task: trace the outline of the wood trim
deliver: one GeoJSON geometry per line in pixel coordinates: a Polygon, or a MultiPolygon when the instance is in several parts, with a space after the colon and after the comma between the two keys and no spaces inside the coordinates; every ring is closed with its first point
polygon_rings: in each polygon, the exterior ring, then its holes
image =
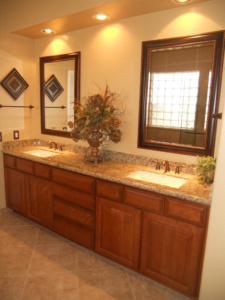
{"type": "Polygon", "coordinates": [[[204,227],[205,227],[206,220],[207,214],[207,206],[201,205],[195,203],[191,203],[187,201],[183,200],[178,200],[180,199],[170,197],[166,197],[165,201],[165,205],[164,214],[165,216],[192,224],[197,226],[204,227]]]}
{"type": "Polygon", "coordinates": [[[52,168],[52,178],[54,182],[62,184],[69,187],[77,189],[81,191],[87,192],[91,194],[95,194],[95,178],[81,174],[70,171],[65,170],[56,168],[52,168]]]}
{"type": "Polygon", "coordinates": [[[39,163],[35,163],[35,176],[36,176],[46,179],[51,180],[52,174],[52,170],[51,166],[50,166],[43,164],[39,163]]]}
{"type": "Polygon", "coordinates": [[[14,156],[3,154],[3,156],[4,166],[7,167],[15,169],[16,167],[16,157],[14,156]]]}
{"type": "Polygon", "coordinates": [[[28,161],[30,160],[20,158],[16,158],[16,166],[17,170],[33,175],[34,175],[34,164],[36,164],[32,161],[28,161]]]}
{"type": "Polygon", "coordinates": [[[96,183],[96,194],[97,196],[119,202],[122,202],[123,200],[123,186],[117,183],[115,183],[103,180],[97,180],[96,183]]]}
{"type": "Polygon", "coordinates": [[[163,213],[164,199],[164,195],[159,194],[148,191],[146,191],[139,189],[133,188],[126,186],[125,185],[124,192],[124,203],[135,207],[150,211],[158,214],[162,214],[163,213]]]}

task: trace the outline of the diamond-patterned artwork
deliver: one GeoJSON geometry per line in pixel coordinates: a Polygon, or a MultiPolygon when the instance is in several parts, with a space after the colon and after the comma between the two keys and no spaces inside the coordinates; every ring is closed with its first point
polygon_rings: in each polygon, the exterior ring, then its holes
{"type": "Polygon", "coordinates": [[[48,79],[48,80],[45,84],[45,92],[48,96],[52,102],[56,100],[56,99],[64,90],[63,88],[57,79],[54,74],[48,79]]]}
{"type": "Polygon", "coordinates": [[[26,90],[29,85],[27,83],[15,68],[13,68],[3,79],[0,83],[4,89],[8,92],[11,97],[15,100],[26,90]]]}

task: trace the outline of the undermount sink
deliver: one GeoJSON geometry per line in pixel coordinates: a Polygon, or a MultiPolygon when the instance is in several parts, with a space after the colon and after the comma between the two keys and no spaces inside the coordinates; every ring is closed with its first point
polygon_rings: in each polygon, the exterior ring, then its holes
{"type": "Polygon", "coordinates": [[[127,176],[127,177],[142,181],[145,181],[157,184],[168,186],[168,187],[179,188],[185,183],[189,180],[183,178],[170,176],[164,174],[160,174],[152,172],[146,171],[137,171],[127,176]]]}
{"type": "Polygon", "coordinates": [[[24,153],[40,157],[49,157],[57,155],[59,155],[59,153],[47,151],[48,150],[37,149],[39,150],[32,150],[24,152],[24,153]]]}

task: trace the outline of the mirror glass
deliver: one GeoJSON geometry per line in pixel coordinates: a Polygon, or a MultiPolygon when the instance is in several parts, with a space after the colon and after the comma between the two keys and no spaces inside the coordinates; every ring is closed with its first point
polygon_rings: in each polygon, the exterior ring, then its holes
{"type": "Polygon", "coordinates": [[[66,137],[70,137],[70,129],[67,122],[74,120],[74,113],[73,109],[74,103],[74,99],[79,99],[80,93],[80,51],[75,53],[62,55],[43,57],[40,58],[41,91],[41,117],[42,133],[66,137]]]}
{"type": "Polygon", "coordinates": [[[143,42],[142,47],[142,69],[139,126],[139,147],[158,150],[193,154],[212,155],[213,153],[215,139],[216,121],[215,117],[218,112],[219,94],[222,68],[223,46],[223,32],[212,33],[195,36],[154,41],[143,42]]]}

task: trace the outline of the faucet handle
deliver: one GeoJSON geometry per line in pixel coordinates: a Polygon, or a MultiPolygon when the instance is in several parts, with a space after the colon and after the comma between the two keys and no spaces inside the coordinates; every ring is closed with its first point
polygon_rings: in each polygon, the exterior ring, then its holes
{"type": "Polygon", "coordinates": [[[177,165],[175,169],[175,174],[180,174],[180,168],[184,167],[182,166],[184,165],[177,165]]]}
{"type": "Polygon", "coordinates": [[[53,141],[49,141],[48,145],[49,143],[49,148],[52,149],[57,150],[57,143],[53,141]],[[53,145],[54,143],[54,147],[53,149],[53,145]]]}
{"type": "Polygon", "coordinates": [[[58,149],[59,151],[63,151],[63,144],[59,144],[61,145],[58,145],[58,149]]]}
{"type": "Polygon", "coordinates": [[[159,160],[152,160],[152,162],[156,163],[156,167],[155,168],[156,170],[160,170],[160,164],[159,160]]]}
{"type": "Polygon", "coordinates": [[[163,164],[165,167],[165,172],[163,173],[170,172],[170,168],[169,163],[166,159],[163,163],[163,164]]]}
{"type": "Polygon", "coordinates": [[[50,149],[54,148],[53,147],[52,145],[52,141],[49,141],[48,144],[50,149]]]}

